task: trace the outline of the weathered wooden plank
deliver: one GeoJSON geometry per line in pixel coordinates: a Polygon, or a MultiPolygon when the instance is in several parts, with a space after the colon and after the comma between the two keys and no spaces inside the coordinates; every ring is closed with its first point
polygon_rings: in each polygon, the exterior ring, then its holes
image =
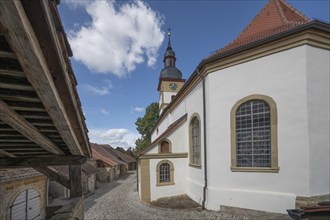
{"type": "Polygon", "coordinates": [[[82,196],[83,191],[82,186],[82,178],[81,165],[70,165],[69,167],[70,185],[71,183],[70,193],[70,197],[77,197],[82,196]]]}
{"type": "Polygon", "coordinates": [[[11,108],[16,111],[37,111],[35,112],[45,111],[45,109],[40,107],[35,107],[19,106],[12,106],[11,108]]]}
{"type": "Polygon", "coordinates": [[[24,78],[26,77],[23,71],[8,70],[0,69],[0,75],[8,76],[19,77],[24,78]]]}
{"type": "Polygon", "coordinates": [[[14,157],[16,157],[14,155],[7,152],[1,149],[0,150],[0,156],[14,157]]]}
{"type": "Polygon", "coordinates": [[[0,143],[0,148],[11,147],[39,147],[38,145],[32,142],[30,143],[0,143]]]}
{"type": "Polygon", "coordinates": [[[54,81],[55,85],[64,105],[67,106],[66,111],[67,114],[70,119],[71,125],[80,144],[85,154],[90,154],[88,139],[85,130],[82,111],[81,110],[78,96],[75,87],[77,83],[71,67],[70,62],[68,59],[68,54],[71,50],[70,47],[61,41],[65,33],[60,23],[57,27],[55,26],[58,16],[55,2],[51,1],[36,1],[22,0],[22,4],[40,43],[42,51],[45,56],[50,72],[55,79],[54,81]],[[45,13],[36,15],[35,10],[39,10],[45,13]]]}
{"type": "Polygon", "coordinates": [[[59,156],[51,155],[49,156],[40,156],[30,157],[32,156],[26,157],[18,157],[4,158],[0,158],[0,168],[10,168],[8,167],[17,168],[28,167],[49,166],[70,165],[77,165],[85,163],[87,160],[87,158],[83,156],[69,156],[63,155],[59,156]]]}
{"type": "Polygon", "coordinates": [[[14,111],[4,102],[0,99],[0,120],[1,120],[22,134],[27,138],[34,142],[47,151],[51,152],[55,154],[64,154],[59,148],[59,147],[49,140],[46,136],[39,132],[39,130],[33,126],[25,119],[14,111]]]}
{"type": "Polygon", "coordinates": [[[0,51],[0,57],[7,58],[16,58],[14,54],[12,52],[0,51]]]}
{"type": "Polygon", "coordinates": [[[34,89],[33,87],[26,85],[21,85],[15,84],[5,83],[0,81],[0,88],[11,89],[25,91],[33,91],[34,89]]]}
{"type": "Polygon", "coordinates": [[[45,175],[52,180],[53,180],[59,183],[65,187],[69,189],[71,188],[70,181],[70,180],[65,177],[65,176],[58,172],[56,172],[47,167],[32,167],[35,169],[45,175]]]}
{"type": "MultiPolygon", "coordinates": [[[[78,155],[83,154],[81,147],[66,111],[65,107],[58,92],[43,53],[40,47],[39,41],[36,36],[34,31],[20,1],[0,1],[0,20],[2,25],[5,30],[4,34],[8,42],[18,59],[29,81],[35,90],[53,121],[60,134],[69,147],[72,154],[76,154],[78,155]]],[[[35,15],[41,14],[34,11],[35,15]]],[[[38,1],[30,1],[34,3],[38,1]]],[[[43,29],[47,29],[44,25],[43,29]]],[[[44,19],[43,17],[39,22],[44,19]]]]}

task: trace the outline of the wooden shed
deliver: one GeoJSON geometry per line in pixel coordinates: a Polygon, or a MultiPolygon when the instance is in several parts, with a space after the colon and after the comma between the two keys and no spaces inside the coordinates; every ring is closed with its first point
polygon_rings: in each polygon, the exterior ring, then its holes
{"type": "MultiPolygon", "coordinates": [[[[69,188],[71,197],[82,198],[81,173],[81,166],[91,154],[85,121],[76,87],[77,83],[69,59],[72,53],[57,10],[58,0],[16,0],[14,1],[0,1],[0,168],[21,168],[32,167],[52,179],[69,188]],[[69,170],[70,176],[69,180],[51,170],[46,166],[58,166],[60,165],[70,165],[69,170]]],[[[82,200],[76,199],[80,205],[82,200]]]]}

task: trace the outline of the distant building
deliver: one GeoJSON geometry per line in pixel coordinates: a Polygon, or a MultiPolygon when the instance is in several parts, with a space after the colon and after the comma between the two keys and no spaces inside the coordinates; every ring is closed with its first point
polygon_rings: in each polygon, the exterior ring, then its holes
{"type": "Polygon", "coordinates": [[[124,161],[118,159],[113,155],[106,150],[104,148],[102,145],[91,143],[92,151],[93,158],[96,160],[97,168],[97,181],[102,182],[110,182],[117,178],[122,174],[126,174],[126,170],[125,168],[126,166],[124,161]]]}
{"type": "Polygon", "coordinates": [[[171,45],[169,33],[168,46],[164,56],[164,68],[161,72],[158,85],[159,96],[160,116],[151,133],[152,144],[138,156],[139,194],[142,201],[149,202],[165,197],[186,194],[207,209],[218,210],[224,206],[236,207],[281,213],[286,213],[287,209],[303,206],[329,196],[330,191],[329,144],[329,57],[330,27],[329,23],[309,19],[284,0],[270,0],[236,39],[207,58],[202,60],[187,81],[182,78],[182,74],[175,66],[176,57],[171,45]]]}

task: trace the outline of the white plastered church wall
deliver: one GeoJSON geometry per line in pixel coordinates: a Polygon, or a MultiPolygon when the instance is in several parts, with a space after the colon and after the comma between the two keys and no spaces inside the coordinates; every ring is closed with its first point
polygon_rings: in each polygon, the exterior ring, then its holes
{"type": "Polygon", "coordinates": [[[309,146],[310,162],[310,192],[305,196],[315,196],[319,195],[330,194],[330,161],[329,126],[329,114],[330,98],[329,94],[330,90],[329,82],[330,68],[329,69],[330,52],[328,51],[310,46],[306,46],[307,60],[307,98],[308,120],[309,146]]]}
{"type": "Polygon", "coordinates": [[[151,201],[154,201],[160,198],[164,197],[168,197],[181,195],[185,194],[186,190],[185,188],[187,176],[186,178],[187,169],[187,166],[184,165],[187,163],[187,158],[170,158],[172,159],[167,159],[169,160],[173,163],[174,167],[174,185],[157,186],[157,173],[155,168],[153,167],[157,167],[158,163],[162,161],[164,159],[156,159],[150,160],[150,166],[151,170],[150,175],[150,181],[151,201]]]}
{"type": "Polygon", "coordinates": [[[209,180],[207,208],[217,210],[223,205],[275,212],[286,213],[286,209],[295,208],[295,197],[304,193],[309,190],[309,146],[307,121],[306,96],[306,46],[301,46],[296,48],[277,53],[245,63],[218,71],[208,76],[209,93],[209,101],[208,118],[213,120],[208,120],[208,164],[209,170],[208,174],[209,180]],[[271,97],[277,105],[278,121],[278,162],[280,169],[278,173],[242,172],[233,172],[229,169],[231,165],[230,112],[237,101],[252,94],[259,94],[271,97]]]}

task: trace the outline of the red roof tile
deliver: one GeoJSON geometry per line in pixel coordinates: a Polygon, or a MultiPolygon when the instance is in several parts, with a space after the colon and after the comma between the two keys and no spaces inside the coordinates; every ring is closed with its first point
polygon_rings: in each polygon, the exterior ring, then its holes
{"type": "Polygon", "coordinates": [[[94,143],[89,144],[91,145],[93,158],[95,158],[101,160],[106,163],[110,165],[111,166],[115,166],[121,164],[125,164],[123,163],[125,162],[121,161],[111,154],[106,150],[105,151],[104,147],[101,145],[96,144],[94,143]]]}
{"type": "Polygon", "coordinates": [[[239,47],[256,41],[288,30],[297,26],[308,23],[310,20],[304,15],[284,0],[270,0],[266,6],[258,13],[244,30],[234,40],[211,56],[219,54],[239,47]]]}

